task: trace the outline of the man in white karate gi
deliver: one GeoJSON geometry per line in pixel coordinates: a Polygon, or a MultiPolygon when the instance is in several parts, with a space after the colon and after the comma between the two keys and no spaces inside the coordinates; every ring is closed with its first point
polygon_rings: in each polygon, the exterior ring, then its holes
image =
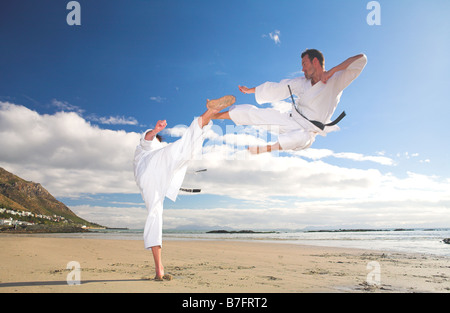
{"type": "Polygon", "coordinates": [[[171,279],[170,275],[165,275],[161,259],[162,237],[162,224],[163,204],[165,196],[175,202],[185,175],[189,161],[201,154],[205,131],[212,126],[211,117],[235,102],[235,96],[225,96],[218,99],[207,101],[207,110],[199,117],[195,119],[180,139],[167,145],[163,145],[158,138],[157,134],[165,128],[167,124],[165,120],[158,121],[154,129],[144,132],[135,152],[134,165],[135,180],[140,190],[148,211],[148,215],[144,230],[144,244],[146,249],[151,249],[155,264],[156,280],[171,279]]]}
{"type": "Polygon", "coordinates": [[[307,49],[302,54],[302,70],[305,76],[292,79],[285,79],[278,83],[268,82],[253,88],[248,88],[244,86],[239,86],[239,90],[246,94],[255,94],[256,103],[261,104],[279,101],[290,97],[294,103],[291,112],[284,113],[272,108],[261,108],[251,105],[234,105],[227,111],[216,114],[212,119],[230,119],[237,125],[256,125],[265,126],[276,125],[279,130],[278,143],[261,147],[248,147],[249,151],[253,154],[268,152],[278,150],[301,150],[310,147],[318,134],[324,136],[328,133],[340,129],[336,124],[345,114],[344,112],[336,121],[331,122],[331,118],[339,102],[343,91],[362,71],[367,63],[367,58],[363,53],[349,58],[337,66],[326,72],[325,67],[325,61],[322,53],[315,49],[307,49]],[[292,95],[297,95],[296,102],[292,95]]]}

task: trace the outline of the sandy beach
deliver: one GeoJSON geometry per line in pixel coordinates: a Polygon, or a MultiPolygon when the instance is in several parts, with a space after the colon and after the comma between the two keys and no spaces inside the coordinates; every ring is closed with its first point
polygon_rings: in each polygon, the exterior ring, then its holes
{"type": "Polygon", "coordinates": [[[143,248],[143,242],[135,240],[114,240],[59,238],[43,238],[31,236],[1,235],[0,240],[0,293],[89,293],[282,293],[307,293],[311,292],[342,293],[356,292],[361,293],[435,292],[450,293],[450,259],[442,257],[348,249],[256,242],[183,240],[168,240],[163,243],[163,260],[166,272],[173,275],[173,280],[160,282],[153,280],[154,272],[151,253],[143,248]],[[81,284],[69,285],[66,278],[75,268],[67,269],[67,264],[72,261],[79,263],[81,284]]]}

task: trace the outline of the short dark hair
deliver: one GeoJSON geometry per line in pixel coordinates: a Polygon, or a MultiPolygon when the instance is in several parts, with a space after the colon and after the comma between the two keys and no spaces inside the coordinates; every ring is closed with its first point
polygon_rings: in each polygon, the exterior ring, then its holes
{"type": "Polygon", "coordinates": [[[324,58],[323,53],[316,49],[306,49],[301,55],[302,60],[307,54],[311,62],[315,59],[313,58],[317,58],[321,66],[324,67],[324,58]]]}

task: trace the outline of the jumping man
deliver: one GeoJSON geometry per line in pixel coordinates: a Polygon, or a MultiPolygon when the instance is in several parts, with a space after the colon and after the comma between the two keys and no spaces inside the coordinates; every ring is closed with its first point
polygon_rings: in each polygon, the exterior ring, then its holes
{"type": "Polygon", "coordinates": [[[305,76],[292,79],[284,79],[278,83],[267,82],[253,88],[248,88],[244,86],[239,86],[239,90],[246,94],[255,94],[256,103],[261,104],[279,101],[291,97],[291,93],[297,96],[297,101],[294,101],[292,112],[286,113],[270,108],[263,109],[252,105],[234,105],[227,111],[215,114],[212,119],[230,119],[237,125],[258,125],[265,126],[276,125],[279,129],[278,143],[261,147],[250,147],[249,151],[254,154],[262,153],[277,150],[301,150],[310,147],[318,134],[324,136],[328,133],[339,129],[335,124],[331,122],[331,118],[339,102],[343,91],[362,71],[367,63],[367,58],[363,53],[349,58],[337,66],[326,72],[325,67],[324,55],[320,51],[313,49],[308,49],[302,53],[302,70],[305,76]]]}

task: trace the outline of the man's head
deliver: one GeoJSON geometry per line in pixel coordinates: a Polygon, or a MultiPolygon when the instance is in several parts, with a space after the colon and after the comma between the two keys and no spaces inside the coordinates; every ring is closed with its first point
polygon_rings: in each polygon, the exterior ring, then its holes
{"type": "Polygon", "coordinates": [[[302,71],[304,72],[305,76],[307,79],[311,79],[316,72],[319,71],[323,71],[325,68],[325,62],[323,54],[318,50],[314,49],[307,49],[301,54],[302,62],[302,71]]]}

